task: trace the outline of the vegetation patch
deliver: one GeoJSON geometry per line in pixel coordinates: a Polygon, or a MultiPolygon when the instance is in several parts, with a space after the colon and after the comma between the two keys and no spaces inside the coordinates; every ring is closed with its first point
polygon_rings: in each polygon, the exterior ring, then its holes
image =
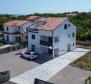
{"type": "Polygon", "coordinates": [[[91,77],[89,77],[85,80],[85,84],[91,84],[91,77]]]}
{"type": "Polygon", "coordinates": [[[91,52],[90,52],[86,54],[82,57],[73,62],[71,65],[79,68],[91,71],[91,52]]]}

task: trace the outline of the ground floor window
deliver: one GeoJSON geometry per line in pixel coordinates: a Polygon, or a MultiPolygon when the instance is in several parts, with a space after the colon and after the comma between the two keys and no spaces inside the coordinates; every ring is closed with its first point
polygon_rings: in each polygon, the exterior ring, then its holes
{"type": "Polygon", "coordinates": [[[35,51],[35,45],[32,45],[32,51],[35,51]]]}
{"type": "Polygon", "coordinates": [[[74,44],[73,42],[73,46],[74,48],[74,44]]]}
{"type": "Polygon", "coordinates": [[[54,50],[54,54],[55,56],[59,56],[59,48],[55,48],[54,50]]]}

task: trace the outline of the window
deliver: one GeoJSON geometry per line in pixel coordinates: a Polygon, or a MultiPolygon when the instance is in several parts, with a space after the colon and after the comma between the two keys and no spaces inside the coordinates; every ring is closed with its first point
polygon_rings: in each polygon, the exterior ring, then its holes
{"type": "Polygon", "coordinates": [[[35,35],[32,35],[32,39],[35,39],[35,35]]]}
{"type": "Polygon", "coordinates": [[[55,42],[59,42],[59,37],[57,35],[54,39],[55,42]]]}
{"type": "Polygon", "coordinates": [[[9,30],[8,26],[7,28],[7,32],[9,30]]]}
{"type": "Polygon", "coordinates": [[[75,33],[72,33],[72,36],[75,37],[75,33]]]}
{"type": "Polygon", "coordinates": [[[26,36],[26,39],[28,39],[28,36],[26,36]]]}
{"type": "Polygon", "coordinates": [[[64,27],[64,29],[67,29],[67,24],[65,24],[64,27]]]}
{"type": "Polygon", "coordinates": [[[74,42],[73,45],[74,47],[74,42]]]}
{"type": "Polygon", "coordinates": [[[19,30],[20,32],[20,28],[19,26],[19,30]]]}
{"type": "Polygon", "coordinates": [[[7,34],[7,42],[9,42],[9,36],[7,34]]]}
{"type": "Polygon", "coordinates": [[[35,51],[35,45],[32,45],[32,51],[35,51]]]}
{"type": "Polygon", "coordinates": [[[68,24],[68,27],[70,27],[70,24],[68,24]]]}
{"type": "Polygon", "coordinates": [[[54,54],[55,56],[59,56],[59,48],[55,48],[54,50],[54,54]]]}
{"type": "Polygon", "coordinates": [[[68,37],[70,37],[70,34],[68,34],[68,37]]]}

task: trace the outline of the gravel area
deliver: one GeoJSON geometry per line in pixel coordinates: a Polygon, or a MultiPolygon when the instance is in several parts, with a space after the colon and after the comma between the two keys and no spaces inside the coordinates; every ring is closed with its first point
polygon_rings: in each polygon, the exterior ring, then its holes
{"type": "Polygon", "coordinates": [[[17,53],[19,53],[25,50],[26,49],[21,49],[23,50],[19,50],[17,51],[11,52],[4,54],[0,54],[0,72],[7,70],[11,70],[10,71],[11,78],[21,74],[36,67],[39,65],[41,65],[36,62],[32,61],[31,61],[21,58],[19,54],[17,53]]]}

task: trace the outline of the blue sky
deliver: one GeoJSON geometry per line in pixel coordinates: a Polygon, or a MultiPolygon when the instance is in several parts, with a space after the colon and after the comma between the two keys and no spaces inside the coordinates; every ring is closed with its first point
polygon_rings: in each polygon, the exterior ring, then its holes
{"type": "Polygon", "coordinates": [[[0,0],[0,14],[6,14],[4,13],[13,14],[24,14],[37,13],[35,12],[42,13],[59,13],[63,12],[76,11],[89,11],[91,8],[91,0],[0,0]]]}

